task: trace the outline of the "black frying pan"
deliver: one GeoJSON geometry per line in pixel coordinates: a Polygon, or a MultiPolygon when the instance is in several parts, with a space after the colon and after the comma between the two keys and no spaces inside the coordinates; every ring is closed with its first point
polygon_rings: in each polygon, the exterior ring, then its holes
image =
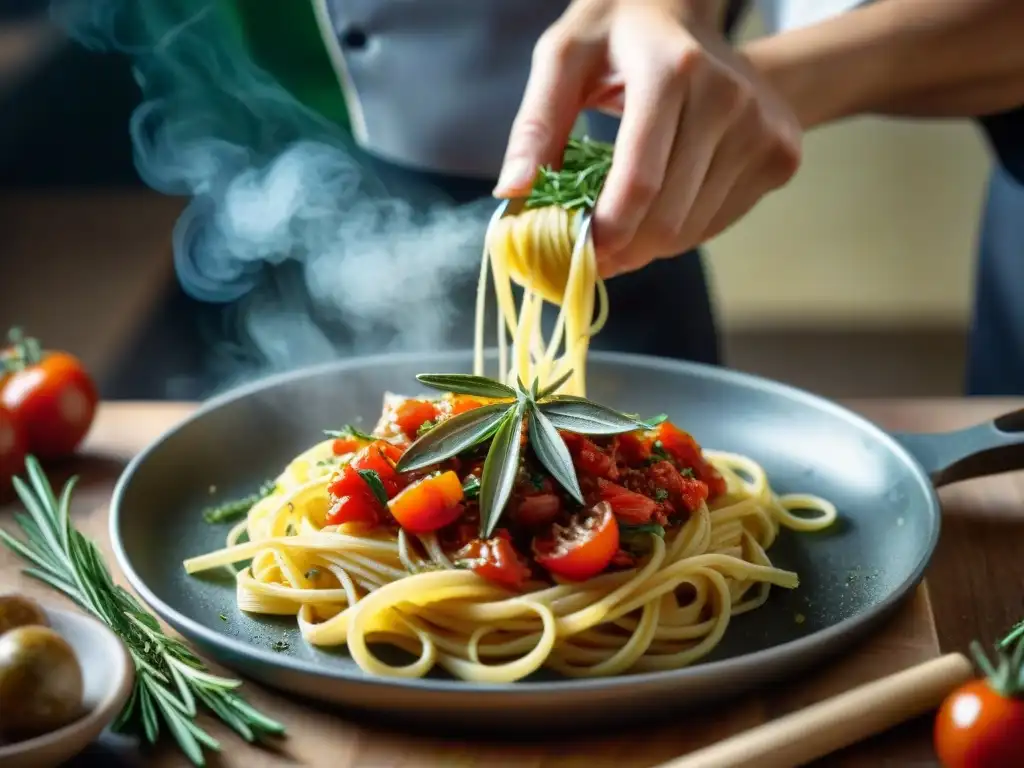
{"type": "Polygon", "coordinates": [[[366,677],[345,654],[305,647],[291,620],[245,616],[236,609],[232,578],[186,576],[181,560],[222,545],[225,527],[205,525],[200,515],[216,485],[218,499],[247,493],[322,436],[321,430],[348,422],[372,424],[379,414],[384,390],[416,395],[415,373],[469,370],[469,354],[445,353],[353,359],[270,379],[217,398],[138,456],[124,472],[113,497],[111,532],[117,559],[134,588],[163,618],[212,657],[271,686],[327,701],[418,719],[440,718],[469,726],[554,727],[643,714],[646,707],[704,705],[768,681],[803,672],[871,632],[919,583],[939,535],[940,511],[933,485],[1024,467],[1024,411],[953,434],[890,435],[844,408],[791,387],[722,369],[631,355],[593,353],[588,374],[589,397],[625,411],[652,415],[664,411],[706,447],[748,454],[764,465],[777,491],[815,493],[835,501],[842,518],[832,531],[806,534],[784,532],[770,553],[775,563],[799,572],[802,584],[795,592],[775,588],[765,607],[734,619],[723,642],[706,661],[679,671],[590,680],[564,680],[548,676],[509,685],[474,685],[438,676],[418,681],[366,677]],[[271,649],[281,639],[290,645],[285,653],[271,649]]]}

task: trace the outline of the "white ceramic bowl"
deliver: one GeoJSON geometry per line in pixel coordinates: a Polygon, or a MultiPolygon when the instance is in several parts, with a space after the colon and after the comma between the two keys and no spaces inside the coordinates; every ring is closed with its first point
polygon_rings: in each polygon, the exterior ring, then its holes
{"type": "Polygon", "coordinates": [[[93,742],[118,715],[127,701],[134,683],[134,666],[122,641],[101,622],[81,612],[45,607],[51,628],[63,637],[73,648],[83,671],[85,715],[76,721],[55,731],[27,740],[0,746],[0,765],[4,768],[52,768],[72,758],[93,742]]]}

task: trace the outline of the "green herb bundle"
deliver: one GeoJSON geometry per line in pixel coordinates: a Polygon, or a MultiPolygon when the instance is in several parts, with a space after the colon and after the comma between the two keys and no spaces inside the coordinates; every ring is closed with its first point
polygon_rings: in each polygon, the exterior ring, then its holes
{"type": "Polygon", "coordinates": [[[555,205],[570,210],[586,208],[593,209],[611,166],[613,151],[612,145],[587,138],[570,140],[564,152],[561,168],[556,169],[549,166],[541,167],[525,204],[528,209],[555,205]]]}
{"type": "Polygon", "coordinates": [[[28,482],[16,477],[13,484],[26,511],[15,518],[25,538],[19,539],[0,529],[0,541],[30,564],[25,573],[41,580],[105,623],[124,641],[134,663],[136,674],[132,696],[115,723],[115,729],[155,743],[165,727],[171,733],[181,750],[197,766],[205,765],[204,749],[219,750],[220,744],[194,721],[201,706],[250,742],[285,733],[283,725],[259,713],[236,691],[242,682],[212,674],[181,640],[166,635],[155,618],[129,592],[115,584],[96,544],[74,528],[68,515],[76,477],[68,481],[58,499],[37,460],[30,456],[26,462],[28,482]]]}

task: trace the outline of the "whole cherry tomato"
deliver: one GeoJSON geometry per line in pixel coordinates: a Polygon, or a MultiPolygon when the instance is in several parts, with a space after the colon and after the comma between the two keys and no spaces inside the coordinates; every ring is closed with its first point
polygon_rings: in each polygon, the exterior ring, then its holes
{"type": "Polygon", "coordinates": [[[26,449],[24,438],[19,426],[8,410],[0,406],[0,499],[6,498],[12,495],[12,478],[22,473],[25,465],[26,449]]]}
{"type": "MultiPolygon", "coordinates": [[[[1021,697],[1021,668],[1024,657],[1024,644],[1011,657],[1001,651],[999,665],[987,679],[976,679],[965,684],[948,696],[940,707],[935,720],[934,741],[937,754],[944,768],[1010,768],[1024,764],[1024,701],[1021,697]]],[[[993,669],[986,658],[983,663],[980,649],[976,644],[971,648],[979,659],[979,668],[993,669]]]]}
{"type": "Polygon", "coordinates": [[[0,384],[0,403],[9,410],[24,436],[28,452],[41,459],[57,459],[72,454],[87,434],[95,414],[98,397],[96,386],[80,361],[69,353],[43,351],[35,339],[22,337],[16,329],[10,333],[11,345],[2,355],[4,376],[0,384]]]}

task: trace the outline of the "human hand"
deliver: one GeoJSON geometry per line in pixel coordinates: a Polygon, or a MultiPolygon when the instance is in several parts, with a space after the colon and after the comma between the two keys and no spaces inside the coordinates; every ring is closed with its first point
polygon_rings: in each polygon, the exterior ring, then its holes
{"type": "Polygon", "coordinates": [[[512,129],[496,196],[507,197],[528,193],[538,166],[558,163],[579,112],[591,108],[622,115],[612,166],[598,200],[594,218],[594,239],[603,278],[640,268],[655,259],[675,256],[715,236],[752,208],[764,195],[788,182],[800,162],[801,128],[793,111],[722,36],[717,25],[718,0],[575,0],[563,15],[537,42],[526,90],[512,129]]]}

